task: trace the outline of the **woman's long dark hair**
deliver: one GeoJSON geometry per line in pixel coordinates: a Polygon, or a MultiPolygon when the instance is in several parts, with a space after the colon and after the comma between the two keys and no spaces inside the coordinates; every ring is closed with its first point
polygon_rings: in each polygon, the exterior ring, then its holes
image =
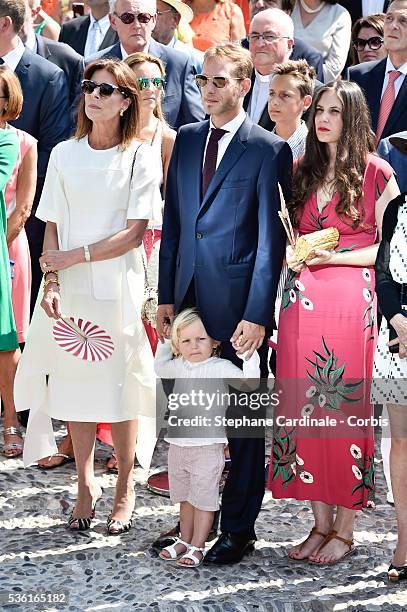
{"type": "Polygon", "coordinates": [[[375,141],[371,126],[370,115],[364,95],[358,85],[352,82],[342,81],[335,81],[320,88],[313,103],[309,123],[309,128],[304,156],[300,162],[293,178],[293,197],[288,206],[294,224],[298,226],[299,214],[305,203],[325,182],[330,160],[329,156],[328,145],[319,141],[316,133],[315,124],[316,109],[323,94],[328,91],[335,91],[342,104],[342,113],[343,127],[337,146],[337,153],[334,168],[334,192],[338,192],[340,197],[336,206],[337,215],[355,228],[360,224],[364,216],[363,195],[362,191],[364,174],[368,154],[375,152],[375,141]]]}

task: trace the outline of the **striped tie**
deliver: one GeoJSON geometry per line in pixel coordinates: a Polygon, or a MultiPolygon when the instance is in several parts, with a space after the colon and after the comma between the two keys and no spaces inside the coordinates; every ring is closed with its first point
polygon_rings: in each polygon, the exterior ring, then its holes
{"type": "Polygon", "coordinates": [[[377,142],[379,142],[385,126],[391,112],[396,97],[395,92],[395,81],[402,73],[396,70],[393,70],[388,72],[388,83],[384,92],[381,102],[378,121],[376,135],[377,142]]]}

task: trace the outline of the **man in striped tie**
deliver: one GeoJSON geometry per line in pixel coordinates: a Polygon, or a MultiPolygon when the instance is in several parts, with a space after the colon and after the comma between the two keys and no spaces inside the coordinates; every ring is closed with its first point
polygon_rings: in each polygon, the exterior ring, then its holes
{"type": "Polygon", "coordinates": [[[372,117],[372,127],[376,134],[377,141],[390,135],[407,129],[407,0],[392,0],[387,11],[384,26],[384,43],[388,53],[388,58],[375,62],[367,62],[350,68],[348,72],[348,78],[361,86],[365,93],[372,117]]]}

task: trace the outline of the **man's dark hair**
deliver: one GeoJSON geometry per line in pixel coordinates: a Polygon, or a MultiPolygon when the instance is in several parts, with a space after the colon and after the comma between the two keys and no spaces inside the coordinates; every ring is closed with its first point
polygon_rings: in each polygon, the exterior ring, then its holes
{"type": "Polygon", "coordinates": [[[9,16],[12,22],[14,31],[18,34],[22,28],[25,20],[26,14],[26,5],[24,0],[0,0],[0,17],[4,17],[9,16]]]}

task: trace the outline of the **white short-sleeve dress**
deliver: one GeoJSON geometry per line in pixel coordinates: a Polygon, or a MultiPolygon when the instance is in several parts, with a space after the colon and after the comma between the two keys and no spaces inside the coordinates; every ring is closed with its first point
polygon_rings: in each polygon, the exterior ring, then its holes
{"type": "MultiPolygon", "coordinates": [[[[112,338],[115,348],[111,358],[97,362],[83,361],[61,349],[53,339],[52,328],[55,321],[47,317],[40,305],[42,290],[37,301],[24,352],[18,368],[15,385],[16,410],[31,409],[23,457],[26,465],[56,451],[51,418],[67,421],[100,422],[113,423],[144,417],[153,419],[155,408],[155,378],[153,357],[140,315],[144,292],[144,273],[141,246],[113,259],[76,265],[59,272],[62,311],[65,316],[79,317],[100,325],[112,338]]],[[[151,219],[158,199],[160,203],[159,178],[151,147],[136,141],[125,150],[116,147],[105,150],[92,150],[86,137],[79,140],[70,140],[59,144],[52,150],[41,200],[36,215],[42,220],[56,223],[60,250],[67,250],[91,244],[113,235],[126,227],[127,219],[151,219]]],[[[150,424],[150,439],[156,429],[150,424]]]]}

